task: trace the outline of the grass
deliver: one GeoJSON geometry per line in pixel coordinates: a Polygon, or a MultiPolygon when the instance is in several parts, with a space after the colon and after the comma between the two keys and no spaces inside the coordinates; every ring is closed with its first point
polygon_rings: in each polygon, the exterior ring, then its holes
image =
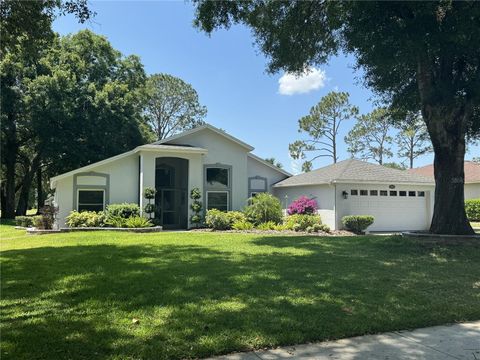
{"type": "Polygon", "coordinates": [[[480,252],[477,246],[427,247],[399,237],[375,236],[333,238],[263,236],[256,234],[187,233],[128,234],[110,232],[60,234],[29,236],[4,224],[1,228],[1,359],[167,359],[193,358],[244,350],[455,322],[480,319],[480,252]],[[138,324],[131,323],[133,318],[140,319],[138,324]]]}

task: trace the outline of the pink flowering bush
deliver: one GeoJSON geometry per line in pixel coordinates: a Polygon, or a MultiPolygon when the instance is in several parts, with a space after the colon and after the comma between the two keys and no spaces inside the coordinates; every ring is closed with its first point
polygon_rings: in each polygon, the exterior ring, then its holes
{"type": "Polygon", "coordinates": [[[311,214],[315,213],[318,207],[317,204],[316,200],[312,199],[309,198],[305,196],[302,196],[292,202],[288,208],[287,211],[289,215],[296,214],[311,214]]]}

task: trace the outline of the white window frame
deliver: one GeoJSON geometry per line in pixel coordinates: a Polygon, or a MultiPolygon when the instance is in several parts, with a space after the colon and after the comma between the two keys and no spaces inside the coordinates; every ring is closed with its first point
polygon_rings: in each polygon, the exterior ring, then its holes
{"type": "Polygon", "coordinates": [[[209,211],[208,198],[209,193],[226,193],[227,195],[227,210],[225,211],[230,211],[230,191],[228,190],[208,190],[206,191],[205,204],[205,209],[209,211]]]}
{"type": "MultiPolygon", "coordinates": [[[[106,194],[105,189],[91,188],[80,188],[82,189],[77,189],[77,207],[76,211],[79,211],[80,202],[79,201],[79,193],[82,191],[101,191],[103,194],[103,207],[102,211],[105,211],[106,203],[106,198],[105,200],[106,194]]],[[[83,204],[82,202],[82,205],[99,205],[97,204],[83,204]]]]}

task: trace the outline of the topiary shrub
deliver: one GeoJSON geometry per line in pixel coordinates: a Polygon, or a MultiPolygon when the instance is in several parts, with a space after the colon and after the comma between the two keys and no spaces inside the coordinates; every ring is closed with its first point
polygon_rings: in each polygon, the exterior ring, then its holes
{"type": "Polygon", "coordinates": [[[353,215],[349,216],[345,216],[342,218],[342,222],[345,227],[349,230],[356,233],[361,233],[371,225],[374,223],[374,217],[369,215],[353,215]]]}
{"type": "Polygon", "coordinates": [[[307,231],[307,227],[312,227],[317,224],[320,225],[321,223],[321,218],[319,215],[309,214],[294,214],[286,217],[284,221],[284,225],[286,229],[290,230],[299,231],[307,231]]]}
{"type": "Polygon", "coordinates": [[[277,224],[282,221],[282,208],[279,199],[272,195],[267,193],[259,193],[254,197],[250,198],[250,205],[247,206],[244,211],[246,216],[249,221],[256,225],[267,222],[273,222],[277,224]]]}
{"type": "Polygon", "coordinates": [[[290,205],[287,210],[288,215],[299,214],[314,214],[318,208],[316,200],[308,198],[309,197],[304,196],[300,196],[299,198],[293,201],[290,205]]]}
{"type": "Polygon", "coordinates": [[[480,199],[468,199],[470,200],[465,200],[465,209],[467,217],[469,221],[480,221],[480,199]]]}
{"type": "Polygon", "coordinates": [[[200,200],[202,196],[201,192],[199,188],[193,188],[190,193],[190,198],[192,201],[190,207],[193,213],[190,218],[191,223],[196,227],[199,227],[202,223],[203,219],[202,214],[201,215],[203,206],[201,201],[200,200]]]}
{"type": "Polygon", "coordinates": [[[105,215],[103,212],[85,211],[79,212],[73,211],[66,217],[66,223],[68,227],[101,227],[105,226],[105,215]]]}
{"type": "Polygon", "coordinates": [[[140,216],[140,208],[138,204],[132,203],[124,203],[120,204],[112,204],[108,205],[106,209],[105,214],[108,219],[115,217],[119,217],[125,219],[134,216],[140,216]]]}
{"type": "Polygon", "coordinates": [[[230,229],[231,225],[230,218],[226,211],[224,212],[217,209],[212,209],[207,211],[205,219],[205,222],[208,227],[214,230],[226,230],[230,229]]]}

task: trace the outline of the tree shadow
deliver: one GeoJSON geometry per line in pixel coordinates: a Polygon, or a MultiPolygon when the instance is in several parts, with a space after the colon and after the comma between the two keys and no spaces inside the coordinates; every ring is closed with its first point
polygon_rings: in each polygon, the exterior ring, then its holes
{"type": "Polygon", "coordinates": [[[475,259],[459,250],[455,253],[440,252],[447,260],[443,262],[431,256],[428,249],[418,254],[416,245],[400,245],[398,239],[352,241],[346,238],[329,239],[314,237],[259,237],[249,241],[247,250],[191,245],[147,244],[127,246],[103,245],[52,247],[6,251],[2,253],[2,354],[3,358],[28,359],[45,358],[68,359],[116,358],[123,359],[191,358],[271,346],[334,338],[435,324],[455,320],[480,318],[480,309],[469,306],[479,299],[470,286],[480,276],[480,268],[469,262],[475,259]],[[448,270],[453,276],[447,280],[441,273],[448,270]],[[133,318],[140,319],[138,324],[131,323],[133,318]],[[458,302],[452,307],[452,298],[458,302]]]}

